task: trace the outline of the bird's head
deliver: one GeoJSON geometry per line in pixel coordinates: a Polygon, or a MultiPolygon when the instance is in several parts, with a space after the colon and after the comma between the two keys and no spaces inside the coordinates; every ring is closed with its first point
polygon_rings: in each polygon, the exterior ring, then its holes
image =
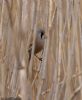
{"type": "Polygon", "coordinates": [[[46,38],[45,31],[41,29],[40,28],[37,32],[38,36],[42,39],[45,39],[46,38]]]}

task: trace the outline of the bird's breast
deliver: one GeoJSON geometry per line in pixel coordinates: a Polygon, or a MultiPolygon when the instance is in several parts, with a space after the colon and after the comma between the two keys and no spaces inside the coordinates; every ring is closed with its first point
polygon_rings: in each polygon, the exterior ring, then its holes
{"type": "Polygon", "coordinates": [[[41,51],[44,47],[44,41],[43,40],[39,41],[41,40],[37,40],[35,43],[35,54],[41,51]]]}

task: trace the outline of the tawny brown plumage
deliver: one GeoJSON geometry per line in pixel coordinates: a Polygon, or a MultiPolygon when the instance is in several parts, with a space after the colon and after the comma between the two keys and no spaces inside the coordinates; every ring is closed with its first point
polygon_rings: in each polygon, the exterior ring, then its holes
{"type": "MultiPolygon", "coordinates": [[[[38,30],[36,34],[35,46],[34,55],[40,52],[44,47],[45,38],[45,34],[44,30],[38,30]]],[[[32,48],[32,44],[30,44],[28,52],[29,52],[29,61],[31,57],[32,48]]]]}

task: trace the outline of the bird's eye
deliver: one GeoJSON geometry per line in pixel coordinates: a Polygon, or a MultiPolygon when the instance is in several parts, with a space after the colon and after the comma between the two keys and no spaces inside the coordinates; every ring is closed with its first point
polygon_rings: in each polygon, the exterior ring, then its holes
{"type": "Polygon", "coordinates": [[[44,33],[42,31],[41,34],[41,39],[43,37],[44,33]]]}
{"type": "Polygon", "coordinates": [[[45,33],[45,31],[41,29],[40,29],[36,32],[39,33],[40,38],[43,38],[45,33]]]}

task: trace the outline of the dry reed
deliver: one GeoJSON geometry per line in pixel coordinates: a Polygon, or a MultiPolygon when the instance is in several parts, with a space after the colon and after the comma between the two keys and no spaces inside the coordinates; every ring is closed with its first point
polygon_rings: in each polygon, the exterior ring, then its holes
{"type": "Polygon", "coordinates": [[[11,97],[15,97],[19,96],[24,100],[82,100],[82,66],[81,68],[82,63],[81,58],[82,60],[82,12],[81,14],[82,6],[82,1],[80,0],[0,0],[0,99],[2,98],[11,97]],[[34,55],[35,42],[36,34],[35,34],[37,29],[38,29],[41,28],[45,30],[47,38],[45,41],[45,47],[44,45],[43,56],[40,52],[38,55],[40,58],[42,55],[42,61],[39,61],[34,55]],[[33,42],[32,57],[29,63],[28,58],[28,51],[29,45],[32,37],[33,35],[33,42]]]}

